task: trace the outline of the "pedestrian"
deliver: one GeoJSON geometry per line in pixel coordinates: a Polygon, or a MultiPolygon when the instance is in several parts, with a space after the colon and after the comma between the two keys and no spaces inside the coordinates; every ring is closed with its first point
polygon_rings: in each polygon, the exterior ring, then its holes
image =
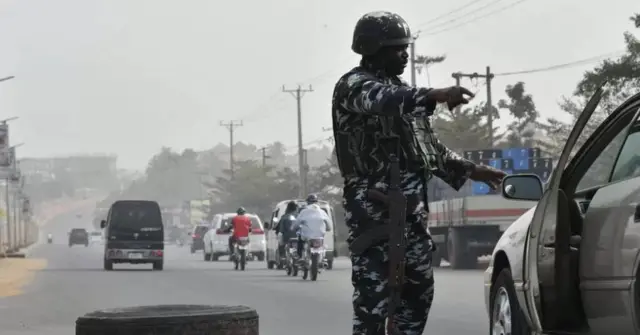
{"type": "Polygon", "coordinates": [[[435,175],[457,190],[469,179],[486,182],[491,187],[497,187],[505,174],[501,171],[465,160],[441,144],[432,131],[429,120],[438,103],[446,103],[449,110],[467,102],[474,94],[462,87],[435,89],[411,87],[399,78],[408,62],[407,50],[413,39],[409,26],[403,18],[391,12],[373,12],[364,15],[356,24],[353,37],[352,50],[362,56],[360,64],[341,77],[335,86],[332,103],[333,128],[338,165],[344,181],[343,195],[346,221],[350,233],[347,242],[351,245],[367,231],[388,223],[389,217],[388,205],[367,198],[367,190],[376,190],[385,193],[389,190],[391,156],[399,159],[400,188],[406,199],[406,219],[404,259],[405,263],[400,302],[393,311],[388,311],[390,290],[388,286],[389,263],[388,258],[389,246],[388,241],[378,241],[358,252],[351,250],[353,297],[353,334],[372,335],[385,335],[385,319],[390,316],[392,320],[392,331],[397,334],[419,335],[423,333],[433,298],[434,284],[431,255],[435,247],[427,228],[423,224],[427,211],[426,182],[435,175]]]}

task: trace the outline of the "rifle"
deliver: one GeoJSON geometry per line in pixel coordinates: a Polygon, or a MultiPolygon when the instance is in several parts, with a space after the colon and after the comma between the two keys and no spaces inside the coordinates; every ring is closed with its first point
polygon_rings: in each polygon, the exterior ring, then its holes
{"type": "Polygon", "coordinates": [[[400,187],[400,177],[399,158],[395,155],[390,155],[390,174],[388,191],[386,195],[376,190],[367,190],[368,197],[374,200],[378,200],[388,205],[389,211],[389,222],[388,226],[389,246],[389,265],[388,286],[390,294],[388,302],[387,329],[387,334],[392,335],[399,334],[395,328],[394,319],[395,310],[400,303],[402,287],[404,283],[406,239],[406,212],[407,200],[400,187]]]}

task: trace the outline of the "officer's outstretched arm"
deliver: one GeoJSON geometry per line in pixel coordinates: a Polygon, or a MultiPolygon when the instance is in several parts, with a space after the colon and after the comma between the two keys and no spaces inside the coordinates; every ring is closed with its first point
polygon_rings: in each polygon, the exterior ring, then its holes
{"type": "Polygon", "coordinates": [[[436,150],[441,156],[444,164],[444,169],[441,171],[436,171],[434,174],[448,184],[457,191],[464,185],[475,168],[475,164],[472,162],[464,158],[448,148],[437,139],[433,133],[434,138],[433,142],[436,150]]]}
{"type": "Polygon", "coordinates": [[[365,73],[352,73],[343,77],[337,85],[334,97],[341,106],[349,111],[357,113],[368,113],[391,116],[399,116],[409,113],[418,113],[435,110],[436,105],[436,101],[428,98],[428,93],[431,89],[409,87],[382,83],[370,75],[365,73]]]}

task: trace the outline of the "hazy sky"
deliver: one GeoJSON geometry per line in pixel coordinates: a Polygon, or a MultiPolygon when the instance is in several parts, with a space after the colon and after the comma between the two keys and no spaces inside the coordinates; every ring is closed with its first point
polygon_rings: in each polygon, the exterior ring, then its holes
{"type": "MultiPolygon", "coordinates": [[[[366,12],[377,10],[395,11],[405,17],[414,31],[423,30],[416,49],[421,54],[447,54],[447,61],[430,69],[431,86],[452,85],[451,71],[482,72],[488,64],[495,73],[533,69],[592,57],[624,49],[622,33],[633,28],[628,18],[634,11],[640,12],[640,0],[587,1],[571,0],[477,0],[465,10],[433,22],[434,18],[472,1],[466,0],[433,1],[329,0],[320,1],[254,0],[222,1],[204,0],[0,0],[0,77],[15,75],[17,79],[0,83],[0,118],[19,116],[12,124],[12,143],[26,142],[19,150],[19,156],[41,156],[85,152],[105,152],[118,154],[120,167],[140,169],[161,146],[204,149],[229,138],[227,130],[219,125],[220,120],[243,120],[245,125],[237,130],[235,139],[261,144],[278,140],[292,146],[297,145],[295,101],[290,94],[281,93],[282,84],[292,89],[296,84],[313,85],[315,91],[306,95],[303,101],[304,143],[331,135],[321,129],[331,126],[330,98],[333,85],[341,73],[357,63],[358,57],[350,51],[352,29],[357,19],[366,12]],[[470,20],[513,4],[511,8],[467,24],[470,20]]],[[[583,71],[592,67],[592,63],[565,69],[531,74],[497,77],[494,81],[494,100],[501,98],[506,84],[524,81],[544,116],[560,114],[556,103],[561,95],[570,93],[583,71]]],[[[472,89],[483,89],[482,83],[463,82],[472,89]]],[[[427,76],[419,76],[419,84],[427,86],[427,76]]]]}

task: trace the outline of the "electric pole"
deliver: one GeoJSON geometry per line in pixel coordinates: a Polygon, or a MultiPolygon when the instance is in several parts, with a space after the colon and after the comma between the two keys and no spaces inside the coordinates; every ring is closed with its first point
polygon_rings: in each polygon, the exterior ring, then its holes
{"type": "MultiPolygon", "coordinates": [[[[415,88],[417,84],[416,81],[416,68],[415,64],[416,60],[415,49],[415,38],[414,40],[410,45],[410,61],[411,81],[411,85],[415,88]]],[[[417,37],[418,36],[414,37],[417,38],[417,37]]]]}
{"type": "Polygon", "coordinates": [[[239,127],[243,126],[243,121],[231,120],[227,122],[220,121],[220,125],[228,129],[230,137],[229,138],[229,149],[230,147],[229,166],[232,180],[235,176],[234,167],[234,132],[238,126],[239,127]]]}
{"type": "Polygon", "coordinates": [[[304,175],[303,143],[302,132],[302,117],[301,100],[305,93],[310,92],[314,92],[310,84],[307,89],[303,89],[300,85],[295,89],[286,89],[283,84],[282,91],[286,93],[291,93],[297,102],[297,115],[298,137],[298,149],[299,171],[299,178],[300,186],[299,195],[301,199],[306,195],[304,175]]]}
{"type": "Polygon", "coordinates": [[[266,163],[268,158],[272,158],[266,154],[267,147],[263,147],[260,149],[262,153],[262,168],[265,169],[265,173],[266,171],[266,163]]]}
{"type": "Polygon", "coordinates": [[[460,87],[460,79],[463,77],[472,79],[483,78],[486,80],[487,94],[487,101],[485,107],[485,112],[487,115],[487,126],[489,130],[489,143],[491,148],[494,144],[493,123],[493,112],[491,88],[491,82],[495,75],[490,71],[490,67],[487,65],[485,74],[471,73],[460,73],[462,72],[453,73],[452,76],[456,81],[456,85],[460,87]]]}

